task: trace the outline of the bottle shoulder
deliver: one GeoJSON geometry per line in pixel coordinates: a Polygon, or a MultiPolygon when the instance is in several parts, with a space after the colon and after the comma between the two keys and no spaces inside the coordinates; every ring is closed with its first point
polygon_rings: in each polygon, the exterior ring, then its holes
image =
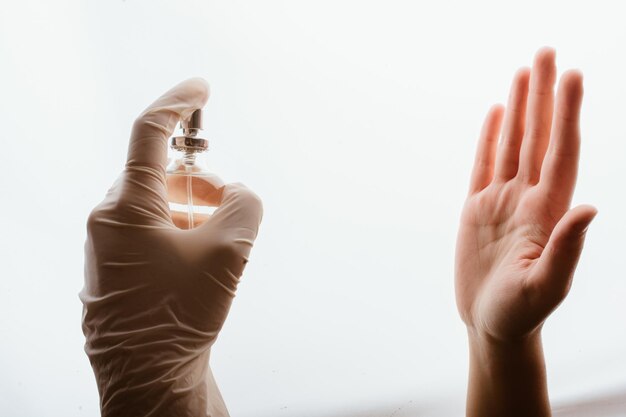
{"type": "Polygon", "coordinates": [[[166,169],[166,174],[171,175],[190,175],[194,176],[213,175],[204,165],[200,164],[196,161],[190,163],[182,158],[178,159],[173,159],[168,165],[166,169]]]}

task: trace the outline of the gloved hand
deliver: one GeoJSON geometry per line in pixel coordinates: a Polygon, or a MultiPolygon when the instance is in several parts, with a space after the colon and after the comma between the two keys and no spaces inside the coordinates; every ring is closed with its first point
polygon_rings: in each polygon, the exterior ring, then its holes
{"type": "Polygon", "coordinates": [[[208,85],[202,79],[190,79],[171,89],[145,110],[133,125],[126,168],[104,199],[89,215],[85,268],[85,285],[79,296],[83,304],[83,331],[86,337],[85,349],[95,374],[100,395],[102,417],[208,416],[221,417],[228,413],[208,365],[210,350],[224,324],[261,221],[262,207],[259,198],[242,184],[229,184],[224,187],[220,206],[206,222],[190,230],[181,230],[174,226],[166,198],[167,141],[180,119],[188,118],[194,110],[204,107],[209,95],[208,85]]]}

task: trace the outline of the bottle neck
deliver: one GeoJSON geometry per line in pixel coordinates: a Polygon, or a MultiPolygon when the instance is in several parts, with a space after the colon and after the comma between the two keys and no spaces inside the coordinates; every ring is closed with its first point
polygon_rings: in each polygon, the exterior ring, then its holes
{"type": "Polygon", "coordinates": [[[189,150],[182,151],[183,153],[183,164],[187,166],[192,166],[196,163],[196,159],[197,155],[199,152],[195,150],[189,150]]]}

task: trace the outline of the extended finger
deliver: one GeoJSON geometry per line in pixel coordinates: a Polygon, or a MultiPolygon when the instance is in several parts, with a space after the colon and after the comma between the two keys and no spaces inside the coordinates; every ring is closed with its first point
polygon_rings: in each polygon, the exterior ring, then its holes
{"type": "Polygon", "coordinates": [[[177,85],[164,94],[152,104],[138,117],[134,123],[129,145],[127,163],[118,192],[120,207],[125,208],[137,222],[145,221],[151,223],[156,219],[160,224],[171,224],[167,202],[167,190],[165,178],[165,170],[167,162],[167,140],[172,134],[178,121],[189,117],[193,111],[204,106],[208,98],[209,92],[208,84],[201,78],[192,78],[177,85]]]}
{"type": "Polygon", "coordinates": [[[525,122],[530,72],[530,68],[522,68],[516,74],[512,83],[507,106],[504,118],[501,141],[498,147],[496,162],[495,176],[505,181],[514,177],[518,171],[520,147],[524,133],[524,126],[525,122]]]}
{"type": "Polygon", "coordinates": [[[582,74],[575,70],[569,70],[561,78],[559,85],[556,101],[555,115],[549,148],[543,165],[540,183],[540,187],[549,197],[549,201],[555,201],[565,207],[569,206],[574,190],[577,176],[580,146],[580,138],[579,119],[583,93],[583,87],[582,74]]]}
{"type": "Polygon", "coordinates": [[[486,187],[493,179],[494,166],[498,139],[504,109],[502,105],[494,105],[489,111],[485,119],[478,142],[470,184],[470,193],[475,193],[480,191],[486,187]]]}
{"type": "Polygon", "coordinates": [[[520,164],[518,172],[522,179],[531,183],[535,183],[539,180],[542,163],[549,141],[554,101],[554,85],[556,77],[555,52],[552,48],[542,48],[536,55],[530,77],[528,100],[528,107],[526,117],[525,131],[520,154],[520,164]]]}

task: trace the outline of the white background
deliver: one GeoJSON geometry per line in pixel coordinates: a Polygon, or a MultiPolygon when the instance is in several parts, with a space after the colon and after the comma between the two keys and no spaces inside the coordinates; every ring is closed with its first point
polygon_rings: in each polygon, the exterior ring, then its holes
{"type": "Polygon", "coordinates": [[[226,325],[213,351],[212,366],[233,417],[286,417],[463,416],[467,367],[466,338],[454,304],[452,263],[457,220],[465,194],[475,141],[485,112],[493,102],[505,102],[511,77],[519,66],[530,64],[535,50],[545,44],[556,47],[559,70],[577,66],[585,73],[582,161],[575,203],[592,203],[599,208],[570,296],[544,327],[551,396],[562,415],[599,416],[626,415],[626,315],[625,196],[626,34],[620,2],[602,2],[552,1],[503,2],[330,1],[11,1],[2,0],[0,15],[0,121],[3,150],[0,184],[3,196],[0,220],[0,416],[98,416],[98,395],[80,331],[84,225],[88,214],[124,166],[129,130],[134,118],[153,100],[183,78],[202,75],[212,84],[212,96],[205,111],[206,133],[212,142],[211,166],[228,181],[244,181],[264,199],[265,216],[257,243],[226,325]]]}

